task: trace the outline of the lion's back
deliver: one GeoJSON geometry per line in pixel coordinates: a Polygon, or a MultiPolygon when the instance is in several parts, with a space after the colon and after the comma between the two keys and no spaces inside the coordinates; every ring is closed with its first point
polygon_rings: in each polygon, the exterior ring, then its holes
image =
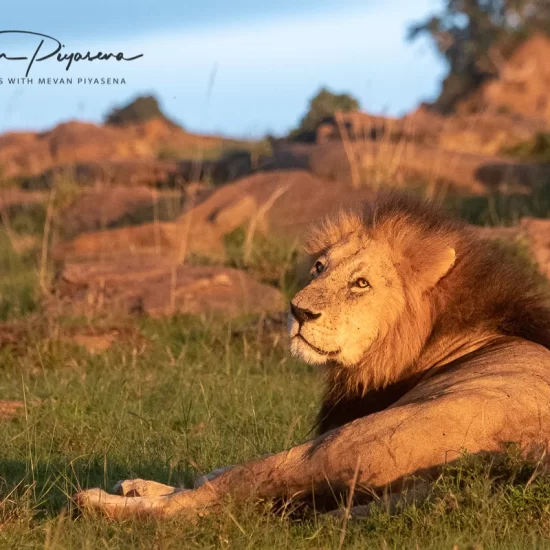
{"type": "Polygon", "coordinates": [[[517,441],[550,440],[550,350],[541,345],[519,338],[503,337],[493,343],[445,366],[438,370],[434,369],[412,390],[393,406],[401,406],[419,402],[428,404],[442,398],[463,404],[460,414],[493,415],[498,408],[507,420],[502,429],[502,438],[517,441]]]}

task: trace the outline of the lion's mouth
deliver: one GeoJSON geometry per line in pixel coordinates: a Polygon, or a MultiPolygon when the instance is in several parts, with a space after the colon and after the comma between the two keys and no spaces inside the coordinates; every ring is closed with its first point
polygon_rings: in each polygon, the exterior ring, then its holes
{"type": "Polygon", "coordinates": [[[320,355],[327,356],[333,356],[339,353],[339,350],[333,351],[326,351],[319,348],[310,343],[310,342],[299,333],[295,336],[305,343],[312,349],[317,353],[320,355]]]}

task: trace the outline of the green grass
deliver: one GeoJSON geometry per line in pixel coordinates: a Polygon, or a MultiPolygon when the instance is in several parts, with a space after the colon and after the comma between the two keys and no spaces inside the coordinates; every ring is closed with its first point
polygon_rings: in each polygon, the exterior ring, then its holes
{"type": "MultiPolygon", "coordinates": [[[[288,357],[283,327],[273,330],[252,318],[229,322],[215,318],[176,317],[164,320],[56,318],[41,311],[36,272],[37,250],[15,254],[5,233],[0,231],[0,319],[23,329],[22,339],[13,346],[0,348],[0,399],[19,399],[25,402],[24,411],[12,420],[0,420],[0,548],[84,548],[162,548],[338,549],[342,535],[342,520],[316,515],[297,521],[249,504],[237,507],[229,505],[219,515],[203,518],[195,524],[182,519],[112,522],[100,517],[70,518],[61,513],[69,495],[82,488],[99,486],[107,489],[120,479],[143,477],[175,485],[188,484],[195,474],[290,447],[308,438],[320,397],[319,372],[288,357]],[[114,325],[140,331],[142,338],[123,338],[105,352],[94,355],[70,342],[72,332],[114,325]]],[[[498,462],[468,458],[450,467],[435,484],[427,501],[406,505],[397,513],[390,513],[383,501],[374,506],[370,517],[348,523],[342,548],[465,548],[550,548],[550,479],[512,454],[498,462]]],[[[291,293],[296,280],[296,248],[256,235],[249,260],[243,258],[245,232],[241,228],[226,238],[227,262],[291,293]]],[[[31,217],[17,229],[22,234],[40,235],[31,217]]]]}
{"type": "MultiPolygon", "coordinates": [[[[220,465],[237,462],[292,445],[303,439],[311,425],[316,399],[312,370],[289,360],[281,346],[261,338],[255,328],[187,318],[176,318],[163,322],[143,321],[141,328],[147,340],[146,349],[136,349],[127,343],[103,354],[91,355],[60,338],[69,324],[31,327],[22,356],[5,349],[2,355],[1,395],[5,398],[26,400],[28,406],[25,415],[4,425],[0,437],[3,452],[0,461],[0,476],[4,481],[3,495],[7,497],[0,518],[0,540],[17,547],[24,538],[29,545],[28,529],[31,525],[38,545],[43,543],[46,528],[56,516],[65,500],[78,486],[110,485],[119,478],[141,476],[177,484],[190,480],[192,473],[208,471],[220,465]]],[[[94,539],[85,521],[73,521],[63,528],[62,533],[68,547],[81,538],[82,528],[94,539]]],[[[108,523],[100,520],[91,523],[99,541],[113,529],[108,523]]]]}
{"type": "MultiPolygon", "coordinates": [[[[181,317],[163,321],[142,320],[138,325],[146,340],[145,346],[121,342],[105,353],[92,355],[64,340],[63,335],[70,327],[86,325],[86,321],[66,319],[51,326],[38,319],[29,323],[24,346],[19,352],[2,351],[0,388],[3,398],[25,400],[27,409],[16,419],[3,423],[0,435],[0,548],[338,548],[342,521],[317,515],[299,522],[247,505],[240,507],[229,506],[221,514],[192,524],[182,519],[112,522],[100,517],[69,518],[59,514],[69,495],[81,487],[111,487],[117,480],[139,476],[173,484],[189,483],[194,474],[282,449],[304,440],[310,430],[320,392],[315,370],[288,358],[285,348],[257,330],[255,324],[181,317]]],[[[484,548],[550,548],[550,477],[533,475],[534,469],[512,458],[499,463],[467,459],[448,470],[435,486],[428,502],[408,505],[398,514],[390,514],[381,501],[369,518],[350,522],[343,548],[452,548],[480,544],[484,548]]]]}
{"type": "Polygon", "coordinates": [[[259,281],[278,287],[289,299],[297,292],[300,277],[299,273],[300,255],[301,251],[297,242],[292,242],[288,240],[279,239],[257,232],[253,236],[248,257],[246,251],[247,228],[239,227],[224,237],[224,242],[226,257],[226,265],[250,272],[259,281]]]}
{"type": "Polygon", "coordinates": [[[22,255],[15,252],[12,247],[6,232],[0,229],[0,321],[4,321],[31,313],[38,309],[37,281],[35,252],[31,250],[22,255]]]}

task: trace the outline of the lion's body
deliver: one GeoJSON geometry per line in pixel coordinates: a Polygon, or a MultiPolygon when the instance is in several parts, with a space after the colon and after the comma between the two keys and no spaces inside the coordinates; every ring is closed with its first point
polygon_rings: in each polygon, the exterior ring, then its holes
{"type": "Polygon", "coordinates": [[[302,446],[240,466],[235,466],[195,490],[175,493],[157,484],[127,482],[121,489],[124,496],[132,492],[140,497],[115,496],[96,491],[82,493],[76,498],[81,505],[99,508],[113,516],[135,513],[186,514],[217,507],[227,494],[237,499],[301,497],[340,494],[353,486],[357,495],[389,486],[398,491],[405,479],[415,473],[430,478],[442,465],[459,457],[462,452],[500,452],[507,442],[518,442],[526,454],[547,449],[550,435],[550,308],[533,270],[518,258],[506,257],[496,245],[477,239],[471,230],[424,205],[408,199],[392,197],[378,204],[363,216],[344,215],[315,232],[309,248],[316,259],[312,281],[294,297],[289,325],[292,351],[310,362],[324,364],[327,388],[318,419],[318,437],[302,446]]]}

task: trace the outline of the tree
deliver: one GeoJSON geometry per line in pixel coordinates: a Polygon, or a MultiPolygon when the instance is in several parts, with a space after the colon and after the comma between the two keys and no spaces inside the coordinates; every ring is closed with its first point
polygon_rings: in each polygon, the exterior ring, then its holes
{"type": "Polygon", "coordinates": [[[413,40],[423,35],[428,35],[433,41],[438,51],[448,63],[449,73],[443,84],[442,92],[434,105],[438,110],[445,112],[452,111],[458,102],[479,87],[482,82],[498,72],[495,59],[505,57],[512,51],[517,44],[535,31],[550,33],[550,3],[546,0],[445,0],[445,6],[442,11],[412,26],[409,30],[409,39],[413,40]]]}
{"type": "Polygon", "coordinates": [[[314,139],[317,126],[324,120],[333,115],[338,111],[346,112],[359,110],[360,106],[359,101],[347,93],[336,94],[323,87],[310,99],[308,110],[301,120],[298,128],[291,132],[290,136],[292,139],[309,141],[314,139]]]}
{"type": "Polygon", "coordinates": [[[157,99],[153,96],[139,96],[124,107],[118,108],[114,108],[107,116],[105,122],[111,125],[122,125],[143,122],[156,118],[161,119],[174,126],[177,125],[167,118],[161,110],[157,99]]]}

